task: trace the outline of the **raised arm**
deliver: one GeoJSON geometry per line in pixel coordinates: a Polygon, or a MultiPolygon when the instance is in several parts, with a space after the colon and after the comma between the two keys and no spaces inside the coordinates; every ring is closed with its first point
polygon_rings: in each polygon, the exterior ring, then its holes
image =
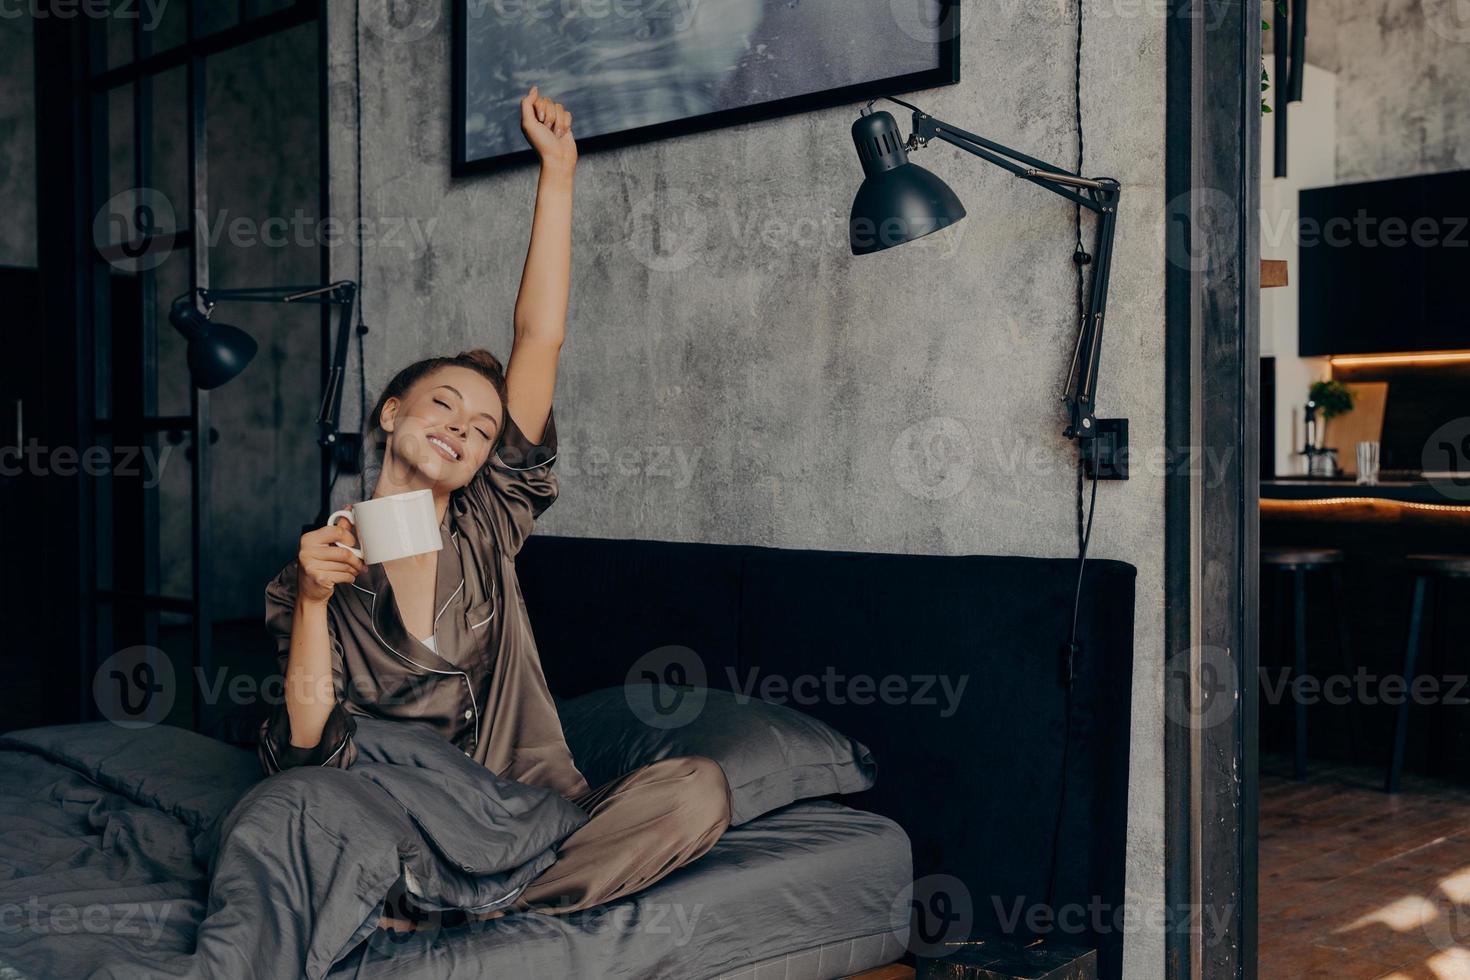
{"type": "Polygon", "coordinates": [[[530,242],[514,314],[514,341],[506,372],[508,409],[517,426],[533,443],[541,441],[551,410],[559,353],[564,339],[570,287],[572,199],[577,152],[571,129],[573,116],[561,105],[543,97],[535,86],[521,102],[523,132],[541,160],[530,242]]]}

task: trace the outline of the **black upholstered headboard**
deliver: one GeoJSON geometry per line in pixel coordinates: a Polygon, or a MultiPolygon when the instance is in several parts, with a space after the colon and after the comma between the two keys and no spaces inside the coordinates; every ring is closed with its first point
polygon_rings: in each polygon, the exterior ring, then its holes
{"type": "Polygon", "coordinates": [[[732,546],[534,536],[518,559],[519,575],[549,683],[560,698],[622,683],[636,660],[659,647],[679,645],[697,652],[710,686],[761,692],[769,677],[786,702],[868,745],[879,765],[876,788],[843,801],[898,820],[913,841],[916,877],[944,873],[965,882],[978,928],[994,931],[1015,920],[1024,932],[1030,909],[1045,903],[1058,805],[1063,805],[1053,907],[1087,931],[1057,937],[1099,947],[1104,977],[1121,975],[1122,934],[1115,926],[1124,898],[1135,569],[1119,561],[1089,560],[1081,609],[1081,655],[1076,665],[1064,803],[1062,774],[1067,697],[1061,667],[1077,567],[1073,560],[978,556],[950,557],[798,551],[732,546]]]}

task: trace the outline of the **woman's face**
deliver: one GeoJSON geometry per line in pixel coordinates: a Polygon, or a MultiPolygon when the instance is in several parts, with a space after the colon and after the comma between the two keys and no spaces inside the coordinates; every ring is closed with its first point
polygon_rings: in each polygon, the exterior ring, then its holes
{"type": "Polygon", "coordinates": [[[437,369],[419,380],[402,398],[389,399],[383,407],[380,424],[389,437],[383,465],[397,467],[403,482],[415,482],[414,473],[439,489],[454,490],[466,486],[485,463],[496,442],[502,424],[503,406],[496,388],[481,374],[469,368],[450,366],[437,369]]]}

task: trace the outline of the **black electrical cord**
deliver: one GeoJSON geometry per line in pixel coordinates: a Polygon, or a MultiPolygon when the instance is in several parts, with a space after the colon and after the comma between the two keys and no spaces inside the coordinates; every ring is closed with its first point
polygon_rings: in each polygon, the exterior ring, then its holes
{"type": "Polygon", "coordinates": [[[363,149],[362,122],[361,39],[361,0],[354,0],[354,42],[353,46],[355,107],[355,207],[359,237],[357,245],[357,267],[356,324],[359,382],[359,469],[360,500],[368,497],[366,460],[367,454],[367,393],[365,371],[365,335],[369,332],[364,320],[365,297],[364,266],[364,244],[360,233],[364,226],[362,153],[363,149]]]}
{"type": "MultiPolygon", "coordinates": [[[[1085,465],[1079,453],[1076,474],[1076,529],[1078,552],[1077,568],[1067,645],[1063,653],[1064,711],[1061,760],[1057,807],[1054,821],[1047,882],[1046,906],[1054,912],[1061,853],[1061,842],[1065,817],[1072,729],[1073,689],[1079,653],[1078,634],[1081,600],[1086,562],[1096,508],[1098,482],[1095,471],[1091,476],[1091,494],[1084,514],[1085,465]]],[[[1084,173],[1084,131],[1081,96],[1084,16],[1083,0],[1077,1],[1074,66],[1074,115],[1076,131],[1076,174],[1084,173]]],[[[1073,256],[1076,275],[1075,320],[1080,325],[1085,315],[1085,268],[1091,261],[1082,241],[1082,207],[1077,204],[1074,215],[1075,243],[1073,256]]]]}
{"type": "Polygon", "coordinates": [[[1092,475],[1090,498],[1083,522],[1084,468],[1079,461],[1077,473],[1078,558],[1067,648],[1063,654],[1064,716],[1058,800],[1052,838],[1048,877],[1046,907],[1054,910],[1067,791],[1072,727],[1073,690],[1077,661],[1081,651],[1077,639],[1084,574],[1096,508],[1098,480],[1092,475]]]}
{"type": "MultiPolygon", "coordinates": [[[[359,423],[358,466],[360,499],[367,497],[365,457],[366,398],[364,337],[368,331],[363,319],[364,290],[363,285],[364,259],[361,232],[363,225],[362,156],[361,13],[361,0],[354,0],[354,22],[353,57],[355,104],[355,183],[357,228],[360,236],[357,247],[357,287],[354,310],[358,352],[359,386],[359,423]]],[[[329,498],[334,491],[343,469],[343,461],[335,455],[341,450],[334,446],[334,456],[330,464],[327,494],[329,498]]],[[[344,323],[340,329],[347,329],[348,324],[344,323]]]]}
{"type": "MultiPolygon", "coordinates": [[[[1074,70],[1074,108],[1077,145],[1077,159],[1075,173],[1079,176],[1083,175],[1084,153],[1084,129],[1082,116],[1081,93],[1083,43],[1083,0],[1078,0],[1076,24],[1074,70]]],[[[1090,261],[1083,244],[1081,206],[1076,205],[1074,223],[1076,241],[1074,255],[1078,265],[1077,276],[1077,316],[1079,323],[1084,313],[1084,300],[1082,267],[1090,261]]]]}

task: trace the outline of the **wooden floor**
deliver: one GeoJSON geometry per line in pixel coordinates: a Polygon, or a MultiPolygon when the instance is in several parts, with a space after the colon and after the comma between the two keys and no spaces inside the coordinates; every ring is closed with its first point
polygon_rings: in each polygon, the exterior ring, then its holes
{"type": "Polygon", "coordinates": [[[894,964],[881,967],[848,977],[846,980],[913,980],[916,971],[911,967],[899,964],[894,964]]]}
{"type": "Polygon", "coordinates": [[[1292,782],[1284,759],[1262,759],[1259,834],[1260,951],[1259,976],[1264,980],[1307,978],[1419,980],[1470,979],[1470,788],[1405,776],[1404,791],[1394,797],[1381,792],[1383,771],[1314,763],[1306,782],[1292,782]]]}

